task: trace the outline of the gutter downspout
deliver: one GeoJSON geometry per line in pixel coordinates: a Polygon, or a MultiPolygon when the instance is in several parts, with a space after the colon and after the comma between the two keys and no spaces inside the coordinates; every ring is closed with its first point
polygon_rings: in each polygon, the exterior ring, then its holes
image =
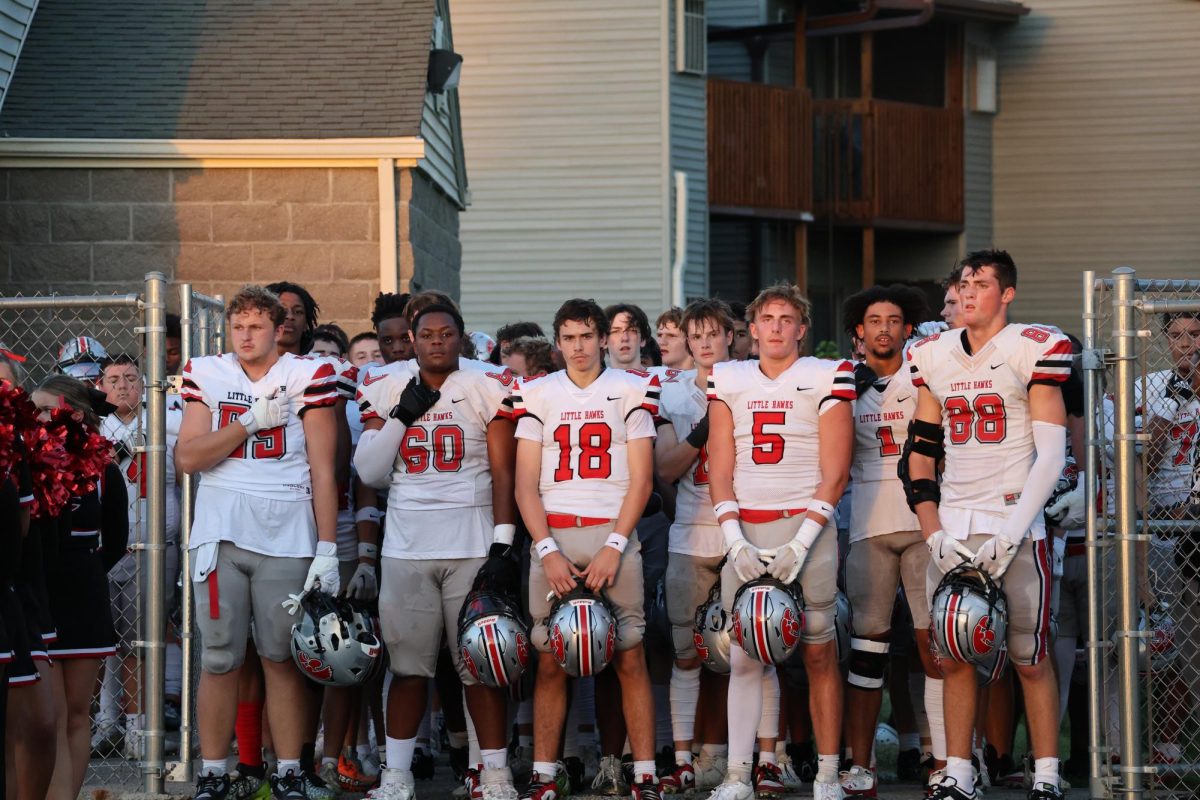
{"type": "Polygon", "coordinates": [[[380,249],[380,291],[384,293],[396,293],[398,289],[398,267],[397,216],[395,174],[396,160],[392,158],[379,158],[378,164],[379,245],[380,249]]]}
{"type": "Polygon", "coordinates": [[[680,308],[684,307],[684,273],[687,263],[688,223],[688,174],[681,170],[676,170],[674,174],[675,194],[675,254],[671,269],[671,305],[680,308]]]}

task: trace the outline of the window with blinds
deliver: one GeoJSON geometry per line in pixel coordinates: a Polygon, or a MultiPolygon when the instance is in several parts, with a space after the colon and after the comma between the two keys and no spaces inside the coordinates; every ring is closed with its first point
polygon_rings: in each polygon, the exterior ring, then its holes
{"type": "Polygon", "coordinates": [[[676,71],[701,75],[706,74],[707,64],[707,56],[705,0],[676,0],[676,71]]]}

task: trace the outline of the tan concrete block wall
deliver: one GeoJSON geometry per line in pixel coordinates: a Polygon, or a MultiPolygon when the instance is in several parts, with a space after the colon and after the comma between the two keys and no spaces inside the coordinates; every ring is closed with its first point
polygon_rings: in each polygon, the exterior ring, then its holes
{"type": "Polygon", "coordinates": [[[338,322],[350,335],[369,328],[370,305],[379,287],[377,176],[375,169],[303,168],[270,169],[10,169],[0,171],[0,294],[47,292],[69,293],[120,292],[135,290],[145,272],[159,269],[175,282],[191,281],[199,292],[230,295],[247,282],[264,283],[287,279],[306,285],[321,306],[321,321],[338,322]]]}

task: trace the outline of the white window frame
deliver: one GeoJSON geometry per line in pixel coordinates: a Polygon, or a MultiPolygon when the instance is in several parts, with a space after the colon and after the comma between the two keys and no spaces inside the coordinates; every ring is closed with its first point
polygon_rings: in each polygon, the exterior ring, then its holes
{"type": "Polygon", "coordinates": [[[998,110],[998,62],[996,49],[987,45],[969,44],[968,49],[968,79],[969,109],[973,112],[984,114],[996,114],[998,110]]]}
{"type": "Polygon", "coordinates": [[[675,39],[675,68],[677,72],[701,75],[705,75],[707,71],[707,39],[706,0],[675,0],[675,11],[676,34],[675,39]]]}

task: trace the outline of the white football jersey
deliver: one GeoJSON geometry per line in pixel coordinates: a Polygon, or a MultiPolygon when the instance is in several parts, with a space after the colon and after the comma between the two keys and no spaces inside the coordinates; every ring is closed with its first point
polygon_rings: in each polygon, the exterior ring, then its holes
{"type": "MultiPolygon", "coordinates": [[[[1008,324],[977,353],[968,352],[966,330],[954,330],[929,336],[910,348],[908,356],[913,386],[927,388],[942,406],[946,456],[941,485],[940,519],[947,532],[959,539],[974,533],[996,533],[1020,496],[1036,455],[1029,409],[1029,387],[1034,384],[1061,385],[1069,377],[1072,357],[1070,341],[1057,329],[1029,324],[1008,324]]],[[[1039,515],[1030,529],[1034,539],[1045,537],[1044,519],[1039,515]]]]}
{"type": "MultiPolygon", "coordinates": [[[[1148,503],[1153,508],[1165,508],[1189,501],[1195,482],[1197,435],[1200,430],[1200,401],[1191,390],[1187,379],[1181,378],[1172,370],[1165,370],[1147,375],[1145,400],[1134,399],[1140,409],[1144,427],[1148,426],[1153,416],[1170,422],[1164,451],[1156,469],[1147,478],[1148,503]]],[[[1135,390],[1140,393],[1141,381],[1135,382],[1135,390]]]]}
{"type": "MultiPolygon", "coordinates": [[[[695,556],[717,556],[725,554],[725,541],[712,509],[707,466],[707,446],[701,448],[696,460],[688,471],[677,481],[676,510],[674,522],[669,531],[668,551],[695,556]]],[[[707,415],[707,394],[696,385],[694,370],[680,372],[662,383],[658,417],[660,424],[670,424],[678,441],[682,442],[707,415]]]]}
{"type": "Polygon", "coordinates": [[[514,413],[518,421],[517,437],[543,443],[540,489],[545,511],[587,517],[616,519],[630,482],[627,443],[634,439],[655,437],[653,417],[657,413],[660,387],[659,379],[644,372],[607,368],[586,388],[577,387],[564,369],[538,378],[518,379],[513,390],[514,413]]]}
{"type": "Polygon", "coordinates": [[[740,507],[750,509],[773,510],[806,508],[820,480],[818,429],[819,416],[842,402],[853,402],[856,396],[851,362],[802,357],[773,380],[762,373],[757,360],[716,363],[709,378],[708,399],[723,401],[732,412],[736,452],[734,474],[734,491],[740,507]]]}
{"type": "MultiPolygon", "coordinates": [[[[146,412],[144,407],[138,415],[124,422],[115,413],[101,419],[100,433],[116,446],[117,457],[116,462],[124,479],[129,501],[130,543],[145,543],[147,539],[147,478],[145,449],[147,442],[146,412]]],[[[174,452],[182,419],[182,402],[178,394],[171,393],[166,396],[166,541],[171,542],[177,541],[179,529],[178,489],[174,461],[174,452]]]]}
{"type": "MultiPolygon", "coordinates": [[[[390,480],[382,555],[400,558],[462,558],[484,556],[492,537],[492,479],[487,444],[487,426],[498,417],[512,419],[510,391],[515,379],[509,370],[489,364],[489,370],[459,367],[443,383],[437,403],[405,431],[390,480]]],[[[366,369],[359,388],[359,403],[364,422],[374,419],[384,419],[418,369],[414,360],[366,369]]]]}
{"type": "Polygon", "coordinates": [[[285,399],[289,411],[286,426],[258,431],[216,465],[200,474],[200,493],[207,486],[278,500],[311,501],[312,491],[302,421],[302,415],[312,408],[335,406],[337,399],[337,373],[327,360],[284,354],[259,381],[250,381],[234,353],[192,358],[184,368],[182,395],[185,401],[204,403],[212,413],[212,430],[217,430],[234,422],[258,398],[276,392],[285,399]]]}
{"type": "Polygon", "coordinates": [[[851,470],[852,490],[851,495],[850,542],[884,534],[921,529],[916,516],[908,507],[897,469],[909,424],[915,411],[917,391],[912,384],[910,371],[903,364],[895,374],[877,379],[859,394],[855,406],[855,449],[851,470]]]}

